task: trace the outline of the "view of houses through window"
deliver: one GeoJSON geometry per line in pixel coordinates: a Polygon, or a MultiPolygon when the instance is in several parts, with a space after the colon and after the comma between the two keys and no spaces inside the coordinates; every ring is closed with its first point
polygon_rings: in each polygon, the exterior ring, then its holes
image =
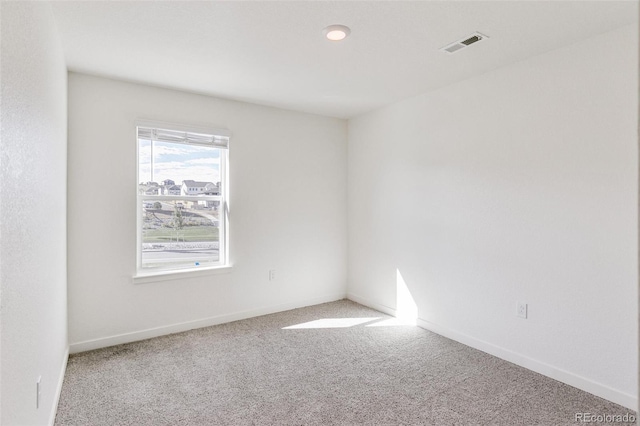
{"type": "Polygon", "coordinates": [[[224,217],[226,146],[228,138],[213,135],[138,127],[138,190],[139,212],[138,223],[139,269],[155,269],[166,270],[221,265],[224,261],[224,217]]]}

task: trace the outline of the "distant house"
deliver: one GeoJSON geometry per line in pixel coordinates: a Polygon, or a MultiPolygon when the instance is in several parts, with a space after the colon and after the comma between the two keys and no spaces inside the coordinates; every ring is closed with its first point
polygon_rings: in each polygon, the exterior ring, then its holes
{"type": "Polygon", "coordinates": [[[200,205],[199,201],[186,201],[186,204],[187,208],[192,209],[202,209],[202,205],[200,205]]]}
{"type": "Polygon", "coordinates": [[[175,185],[166,185],[162,187],[162,194],[165,195],[181,195],[181,186],[175,185]]]}
{"type": "Polygon", "coordinates": [[[165,179],[167,180],[162,181],[162,185],[165,187],[170,187],[175,185],[175,181],[174,181],[170,179],[165,179]]]}
{"type": "Polygon", "coordinates": [[[216,185],[210,182],[205,182],[190,180],[184,180],[182,183],[182,195],[202,195],[206,193],[207,187],[209,190],[213,190],[212,188],[216,186],[216,185]]]}
{"type": "Polygon", "coordinates": [[[153,185],[149,185],[155,183],[153,182],[148,182],[143,184],[139,184],[139,193],[145,195],[159,195],[160,188],[157,184],[153,185]]]}
{"type": "Polygon", "coordinates": [[[216,200],[199,200],[197,201],[198,207],[196,208],[212,209],[217,211],[220,204],[220,201],[216,200]]]}
{"type": "Polygon", "coordinates": [[[204,194],[207,195],[220,195],[220,186],[219,188],[220,183],[214,184],[210,182],[208,182],[205,186],[204,194]]]}

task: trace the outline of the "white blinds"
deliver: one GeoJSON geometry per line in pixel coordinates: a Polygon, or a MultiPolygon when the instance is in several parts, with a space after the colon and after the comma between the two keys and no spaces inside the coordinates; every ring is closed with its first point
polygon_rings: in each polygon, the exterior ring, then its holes
{"type": "Polygon", "coordinates": [[[229,136],[224,135],[200,133],[157,128],[139,126],[137,129],[139,139],[143,139],[163,142],[180,143],[208,146],[213,146],[219,148],[227,149],[229,144],[229,136]]]}

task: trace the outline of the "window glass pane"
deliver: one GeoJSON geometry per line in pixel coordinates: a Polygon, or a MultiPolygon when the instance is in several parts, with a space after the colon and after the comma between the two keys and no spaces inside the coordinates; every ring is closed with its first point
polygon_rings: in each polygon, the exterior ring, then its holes
{"type": "Polygon", "coordinates": [[[151,141],[142,139],[139,139],[139,152],[138,157],[139,161],[138,174],[139,174],[138,181],[139,184],[143,184],[149,181],[152,181],[151,170],[152,172],[151,163],[151,141]]]}
{"type": "Polygon", "coordinates": [[[219,201],[205,199],[194,201],[167,201],[159,197],[155,199],[149,199],[142,201],[142,233],[142,267],[169,269],[211,266],[219,261],[219,236],[220,216],[219,201]]]}
{"type": "MultiPolygon", "coordinates": [[[[163,142],[153,142],[153,180],[160,184],[168,180],[175,182],[176,185],[182,185],[184,181],[191,181],[217,184],[220,180],[220,149],[211,147],[163,142]]],[[[204,193],[204,190],[193,192],[193,194],[204,193]]]]}
{"type": "Polygon", "coordinates": [[[225,258],[225,247],[221,247],[225,240],[225,215],[221,210],[224,203],[222,188],[226,188],[225,176],[226,148],[198,145],[210,141],[197,139],[170,141],[150,140],[160,136],[157,129],[147,129],[146,133],[139,127],[138,150],[139,166],[138,179],[140,239],[137,244],[140,250],[139,267],[145,269],[169,270],[219,265],[225,258]]]}

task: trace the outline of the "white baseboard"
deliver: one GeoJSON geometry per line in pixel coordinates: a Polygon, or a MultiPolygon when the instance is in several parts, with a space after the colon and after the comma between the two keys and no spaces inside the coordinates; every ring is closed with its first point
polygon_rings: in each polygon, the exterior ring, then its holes
{"type": "Polygon", "coordinates": [[[638,406],[638,398],[576,374],[534,359],[521,354],[449,329],[419,318],[416,323],[420,327],[487,353],[520,366],[605,399],[635,411],[638,406]]]}
{"type": "Polygon", "coordinates": [[[352,301],[379,311],[395,317],[396,315],[396,310],[390,307],[380,304],[371,301],[363,297],[356,295],[352,293],[348,293],[346,297],[352,301]]]}
{"type": "Polygon", "coordinates": [[[231,322],[308,306],[340,300],[347,296],[343,293],[337,294],[267,307],[233,313],[158,327],[127,333],[74,343],[70,344],[70,354],[78,353],[87,351],[166,335],[231,322]]]}
{"type": "Polygon", "coordinates": [[[58,406],[60,398],[67,366],[69,354],[69,348],[68,346],[64,354],[57,385],[52,406],[48,424],[51,426],[54,426],[58,406]]]}
{"type": "MultiPolygon", "coordinates": [[[[420,327],[484,352],[533,371],[553,379],[577,388],[610,401],[635,411],[638,407],[638,397],[633,395],[622,392],[605,385],[518,353],[470,336],[422,319],[418,318],[416,324],[420,327]]],[[[349,293],[346,298],[390,315],[395,315],[395,309],[370,301],[365,298],[349,293]]]]}

